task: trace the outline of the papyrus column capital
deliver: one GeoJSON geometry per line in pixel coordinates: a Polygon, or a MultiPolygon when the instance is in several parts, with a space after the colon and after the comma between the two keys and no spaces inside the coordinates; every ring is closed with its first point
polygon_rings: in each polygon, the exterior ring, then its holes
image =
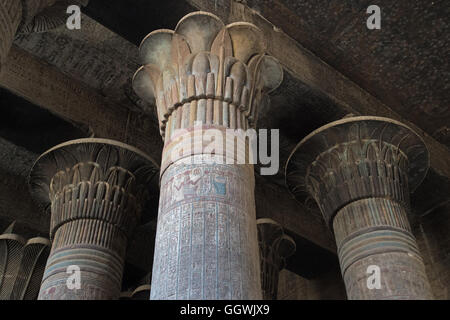
{"type": "Polygon", "coordinates": [[[286,180],[288,188],[299,201],[303,201],[308,197],[313,197],[318,205],[327,224],[334,232],[341,269],[349,299],[430,299],[432,296],[424,265],[408,220],[410,191],[415,190],[425,177],[429,166],[429,154],[421,137],[403,124],[391,119],[375,117],[349,117],[329,124],[318,129],[309,135],[299,143],[291,155],[286,166],[286,180]],[[376,288],[369,286],[369,280],[373,282],[376,288]],[[375,272],[372,279],[368,278],[371,272],[375,272]]]}
{"type": "Polygon", "coordinates": [[[43,210],[51,209],[50,234],[52,241],[52,248],[43,279],[39,299],[73,299],[78,300],[115,299],[119,298],[127,243],[140,219],[146,201],[157,193],[159,173],[158,165],[149,157],[133,147],[116,141],[105,139],[88,138],[66,142],[47,151],[37,159],[30,174],[30,189],[33,197],[43,210]],[[80,290],[73,290],[66,285],[68,265],[78,267],[83,279],[80,290]]]}
{"type": "Polygon", "coordinates": [[[236,129],[246,129],[255,125],[257,118],[257,110],[262,96],[278,87],[283,77],[283,71],[277,60],[265,54],[266,48],[266,40],[262,31],[252,24],[245,22],[239,22],[226,25],[215,15],[205,12],[194,12],[181,19],[174,30],[161,29],[152,32],[141,42],[140,53],[143,66],[138,70],[133,79],[133,86],[137,94],[146,101],[156,105],[162,137],[167,140],[176,129],[193,127],[195,120],[207,125],[213,125],[236,129]]]}
{"type": "Polygon", "coordinates": [[[283,228],[276,222],[268,218],[257,219],[258,239],[260,251],[261,267],[261,278],[263,297],[266,300],[276,300],[278,287],[279,273],[286,265],[286,259],[294,254],[296,249],[295,241],[289,236],[285,234],[283,228]]]}
{"type": "Polygon", "coordinates": [[[308,197],[314,197],[327,223],[331,228],[333,218],[339,209],[355,200],[373,197],[386,197],[394,200],[409,208],[409,193],[415,190],[425,177],[429,166],[429,156],[428,151],[421,137],[405,125],[392,119],[368,116],[346,118],[321,127],[304,138],[296,147],[290,157],[286,166],[286,184],[293,195],[301,202],[305,201],[308,197]]]}

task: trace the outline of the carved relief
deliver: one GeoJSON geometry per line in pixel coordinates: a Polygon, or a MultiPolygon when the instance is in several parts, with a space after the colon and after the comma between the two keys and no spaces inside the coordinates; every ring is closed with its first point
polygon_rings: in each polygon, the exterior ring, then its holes
{"type": "Polygon", "coordinates": [[[158,166],[148,156],[130,146],[111,140],[90,138],[71,141],[55,147],[40,156],[34,166],[30,175],[30,183],[32,195],[43,208],[51,208],[51,227],[50,234],[53,241],[51,254],[45,272],[40,294],[40,299],[117,299],[120,293],[125,252],[128,239],[139,222],[143,206],[157,187],[158,175],[158,166]],[[67,266],[76,260],[80,268],[84,279],[81,290],[69,290],[57,282],[67,278],[66,270],[61,264],[62,255],[67,266]]]}
{"type": "Polygon", "coordinates": [[[429,164],[428,152],[421,138],[414,133],[407,127],[396,121],[390,119],[374,117],[353,117],[331,123],[315,131],[300,142],[292,153],[286,166],[286,182],[290,190],[297,199],[303,201],[307,199],[309,195],[313,196],[318,204],[327,223],[330,227],[332,218],[340,207],[354,200],[367,197],[392,197],[404,205],[409,206],[409,192],[415,190],[424,178],[427,172],[429,164]]]}
{"type": "Polygon", "coordinates": [[[37,299],[40,286],[45,266],[50,250],[50,243],[48,239],[38,237],[30,239],[27,241],[22,237],[13,233],[14,223],[0,236],[0,300],[33,300],[37,299]]]}
{"type": "MultiPolygon", "coordinates": [[[[181,19],[174,30],[157,30],[151,33],[141,42],[140,53],[143,65],[134,76],[133,89],[142,99],[156,105],[161,135],[165,141],[161,174],[161,192],[154,260],[151,299],[260,299],[261,293],[255,211],[253,166],[222,164],[209,161],[203,150],[178,157],[170,157],[175,147],[183,145],[182,133],[175,135],[176,129],[189,129],[184,132],[187,136],[197,133],[204,128],[230,129],[246,129],[256,124],[258,107],[262,96],[274,89],[281,83],[283,75],[282,68],[274,58],[265,55],[266,44],[263,33],[254,25],[242,22],[225,25],[218,17],[206,12],[194,12],[181,19]]],[[[225,154],[214,154],[219,158],[225,154]]]]}

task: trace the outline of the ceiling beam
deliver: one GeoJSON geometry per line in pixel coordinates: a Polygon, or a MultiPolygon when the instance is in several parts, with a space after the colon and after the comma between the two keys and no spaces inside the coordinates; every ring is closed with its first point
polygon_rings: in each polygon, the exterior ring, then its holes
{"type": "MultiPolygon", "coordinates": [[[[125,108],[112,102],[92,89],[62,73],[57,69],[38,59],[18,47],[13,46],[0,76],[0,86],[40,107],[48,110],[54,114],[67,120],[90,126],[96,137],[115,139],[133,145],[147,153],[159,162],[163,145],[157,127],[153,126],[151,117],[132,113],[125,108]]],[[[303,241],[308,250],[316,250],[318,258],[322,254],[326,255],[335,252],[335,246],[330,234],[321,220],[307,212],[281,187],[264,181],[264,186],[257,183],[256,192],[258,216],[272,218],[277,221],[294,236],[303,241]]],[[[14,161],[11,161],[10,166],[15,166],[14,161]]]]}

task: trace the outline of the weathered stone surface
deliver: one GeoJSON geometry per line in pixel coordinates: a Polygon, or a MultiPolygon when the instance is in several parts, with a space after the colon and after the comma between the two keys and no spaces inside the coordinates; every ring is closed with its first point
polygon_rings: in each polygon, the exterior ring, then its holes
{"type": "Polygon", "coordinates": [[[52,249],[47,264],[39,296],[40,299],[117,299],[120,295],[125,254],[127,242],[139,221],[143,207],[158,175],[158,167],[153,160],[133,147],[115,141],[103,139],[78,139],[56,146],[39,157],[30,173],[30,186],[32,195],[44,210],[51,209],[51,218],[50,235],[52,239],[52,249]],[[72,265],[79,267],[81,274],[81,289],[69,289],[66,283],[68,277],[66,268],[72,265]]]}
{"type": "Polygon", "coordinates": [[[0,72],[9,52],[13,39],[21,20],[22,16],[22,2],[17,0],[5,0],[0,3],[0,72]]]}
{"type": "Polygon", "coordinates": [[[296,248],[295,242],[292,238],[285,234],[281,226],[273,220],[265,218],[261,218],[257,220],[258,236],[258,240],[260,252],[261,268],[261,279],[263,298],[265,300],[277,300],[278,283],[279,279],[279,273],[286,265],[286,259],[294,253],[296,248]]]}
{"type": "Polygon", "coordinates": [[[306,279],[286,269],[281,270],[278,289],[278,300],[346,300],[346,295],[345,286],[338,268],[329,271],[314,279],[306,279]]]}
{"type": "Polygon", "coordinates": [[[0,300],[33,300],[37,299],[42,278],[50,249],[50,240],[40,237],[32,238],[27,241],[21,236],[14,233],[14,222],[0,237],[0,300]]]}
{"type": "MultiPolygon", "coordinates": [[[[260,295],[258,248],[256,238],[256,218],[253,194],[254,190],[253,171],[251,166],[238,166],[213,164],[193,165],[186,164],[182,160],[169,167],[162,177],[161,184],[160,209],[158,220],[152,283],[152,299],[258,299],[260,295]]],[[[196,160],[200,159],[201,155],[196,155],[196,160]]]]}
{"type": "Polygon", "coordinates": [[[226,146],[221,150],[215,148],[215,157],[211,162],[211,154],[205,154],[203,147],[190,149],[189,153],[175,156],[174,149],[186,142],[180,138],[197,134],[205,129],[246,129],[255,126],[259,106],[263,96],[281,84],[283,71],[276,60],[264,54],[266,45],[264,36],[259,29],[249,23],[236,23],[225,26],[219,18],[206,12],[194,12],[181,19],[174,30],[157,30],[149,34],[141,44],[141,58],[144,65],[138,70],[133,79],[133,88],[142,99],[157,105],[160,131],[165,142],[161,168],[161,192],[152,280],[151,299],[261,299],[260,271],[256,227],[253,165],[238,165],[234,148],[228,160],[226,146]]]}
{"type": "Polygon", "coordinates": [[[407,218],[409,210],[409,192],[415,190],[425,177],[429,163],[428,152],[421,138],[406,126],[391,119],[372,117],[350,117],[330,124],[318,129],[301,141],[293,152],[286,168],[286,182],[291,192],[300,200],[310,195],[315,199],[327,223],[334,231],[341,268],[349,299],[431,299],[432,295],[421,256],[407,218]],[[370,266],[377,266],[380,271],[381,287],[376,289],[368,288],[368,274],[370,266]]]}

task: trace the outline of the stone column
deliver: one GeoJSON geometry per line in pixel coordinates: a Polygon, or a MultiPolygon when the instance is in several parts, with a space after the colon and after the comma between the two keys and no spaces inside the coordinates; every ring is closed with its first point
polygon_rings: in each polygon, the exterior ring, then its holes
{"type": "Polygon", "coordinates": [[[2,0],[0,3],[0,72],[9,52],[13,40],[22,18],[22,2],[17,0],[2,0]]]}
{"type": "Polygon", "coordinates": [[[76,4],[86,6],[89,0],[73,0],[69,1],[65,0],[0,0],[0,71],[5,61],[15,36],[17,32],[25,33],[37,31],[42,32],[59,26],[65,23],[66,19],[66,10],[69,5],[76,4]]]}
{"type": "Polygon", "coordinates": [[[261,299],[260,273],[255,210],[253,165],[245,161],[236,165],[236,152],[226,143],[231,143],[234,137],[224,136],[227,129],[249,129],[255,124],[258,107],[262,96],[279,85],[282,79],[282,70],[277,61],[265,54],[265,40],[261,31],[250,23],[236,23],[225,26],[219,18],[206,12],[194,12],[184,17],[173,30],[158,30],[151,33],[143,40],[140,50],[143,65],[133,78],[133,87],[141,98],[151,103],[156,103],[161,134],[165,142],[162,159],[161,190],[152,281],[151,299],[261,299]],[[207,134],[213,134],[216,142],[213,153],[208,148],[213,140],[207,134]]]}
{"type": "Polygon", "coordinates": [[[349,299],[431,299],[432,297],[423,262],[409,224],[407,216],[410,210],[409,195],[422,181],[426,175],[429,164],[429,157],[427,149],[422,139],[408,127],[391,119],[365,116],[348,118],[331,123],[313,132],[299,143],[291,155],[286,168],[286,181],[289,188],[299,201],[304,201],[309,195],[315,199],[327,224],[334,231],[342,273],[349,299]]]}
{"type": "Polygon", "coordinates": [[[38,294],[45,266],[49,253],[49,248],[50,244],[49,240],[41,237],[32,238],[27,241],[21,236],[14,233],[14,222],[0,237],[0,300],[33,300],[37,299],[38,294]]]}
{"type": "MultiPolygon", "coordinates": [[[[59,145],[42,154],[35,163],[30,175],[30,185],[33,198],[46,210],[51,210],[50,236],[53,243],[45,271],[38,299],[67,300],[77,300],[118,299],[121,291],[122,278],[127,242],[140,218],[145,202],[157,182],[158,166],[147,155],[132,147],[112,140],[88,138],[70,141],[59,145]],[[68,287],[67,282],[71,274],[67,273],[69,266],[76,266],[70,270],[80,270],[80,288],[68,287]]],[[[73,282],[68,281],[76,285],[76,278],[73,282]]]]}
{"type": "Polygon", "coordinates": [[[257,219],[258,236],[260,252],[261,268],[261,277],[263,300],[277,300],[278,284],[280,271],[286,266],[286,258],[294,254],[296,247],[295,241],[290,237],[284,233],[283,228],[277,223],[271,219],[265,218],[257,219]]]}

